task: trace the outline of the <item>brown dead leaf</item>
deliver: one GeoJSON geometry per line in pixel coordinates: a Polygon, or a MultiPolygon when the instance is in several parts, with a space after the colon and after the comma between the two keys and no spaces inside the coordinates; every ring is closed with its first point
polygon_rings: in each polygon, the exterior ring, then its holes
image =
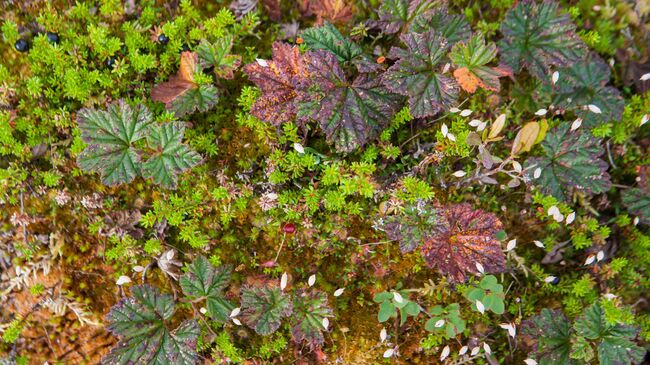
{"type": "Polygon", "coordinates": [[[349,22],[352,18],[353,12],[353,6],[345,0],[309,0],[309,12],[317,16],[316,23],[318,25],[322,25],[326,20],[333,24],[349,22]]]}
{"type": "Polygon", "coordinates": [[[466,91],[470,93],[474,93],[479,86],[484,88],[484,86],[481,80],[466,67],[462,67],[455,70],[453,74],[456,79],[461,87],[466,91]]]}
{"type": "Polygon", "coordinates": [[[199,87],[194,82],[193,76],[197,69],[198,65],[198,55],[193,52],[182,52],[179,70],[177,74],[170,77],[168,81],[154,86],[151,93],[151,98],[155,101],[164,102],[167,108],[171,108],[171,103],[189,90],[199,87]]]}

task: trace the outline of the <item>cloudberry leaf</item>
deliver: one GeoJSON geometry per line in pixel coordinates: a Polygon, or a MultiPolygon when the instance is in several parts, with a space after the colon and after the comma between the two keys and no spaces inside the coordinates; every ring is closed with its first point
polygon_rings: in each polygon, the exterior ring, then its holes
{"type": "Polygon", "coordinates": [[[449,56],[453,63],[458,67],[454,72],[454,76],[462,88],[466,91],[471,93],[475,92],[478,87],[494,91],[500,91],[499,77],[507,76],[512,74],[511,70],[506,66],[494,67],[486,66],[497,56],[497,49],[495,44],[490,42],[486,44],[482,35],[473,36],[468,42],[457,43],[453,48],[449,56]]]}
{"type": "Polygon", "coordinates": [[[214,73],[219,77],[232,80],[234,71],[241,65],[241,56],[230,54],[233,44],[233,36],[224,36],[224,37],[217,39],[213,44],[203,39],[196,49],[198,56],[203,68],[214,67],[214,73]]]}
{"type": "Polygon", "coordinates": [[[179,122],[171,122],[152,126],[147,136],[147,142],[150,147],[157,150],[142,166],[142,176],[145,178],[152,178],[155,183],[171,189],[176,187],[178,174],[199,164],[202,157],[188,146],[182,142],[185,128],[184,124],[179,122]]]}
{"type": "Polygon", "coordinates": [[[346,0],[309,0],[308,6],[309,8],[309,12],[317,16],[316,24],[320,25],[324,23],[325,20],[335,24],[341,24],[348,23],[352,18],[354,8],[352,3],[354,1],[346,0]]]}
{"type": "Polygon", "coordinates": [[[300,54],[298,47],[279,42],[275,42],[272,46],[272,60],[252,63],[245,66],[244,71],[252,82],[262,90],[262,94],[251,108],[251,114],[258,118],[276,126],[294,120],[296,113],[296,108],[294,102],[296,95],[296,87],[307,78],[307,72],[300,54]]]}
{"type": "Polygon", "coordinates": [[[185,365],[196,364],[199,358],[196,350],[197,338],[201,332],[195,320],[184,321],[175,330],[169,330],[171,319],[175,311],[174,298],[170,295],[161,293],[156,289],[147,285],[131,287],[131,297],[123,298],[117,305],[113,306],[107,316],[108,330],[119,338],[119,342],[101,362],[105,365],[123,365],[139,363],[148,364],[173,365],[185,365]]]}
{"type": "Polygon", "coordinates": [[[598,342],[597,351],[600,364],[608,365],[621,364],[635,364],[641,362],[645,353],[644,349],[636,345],[632,340],[636,337],[638,331],[635,327],[618,324],[613,325],[606,322],[604,311],[598,302],[596,302],[586,309],[584,315],[576,320],[574,327],[578,335],[582,336],[593,341],[598,342]]]}
{"type": "Polygon", "coordinates": [[[140,156],[133,144],[144,137],[153,120],[152,116],[148,109],[142,105],[132,108],[125,101],[121,100],[116,103],[110,105],[106,111],[85,108],[79,111],[77,117],[78,125],[82,132],[82,138],[88,145],[76,160],[82,170],[100,173],[102,183],[109,185],[115,185],[132,181],[140,172],[140,156]]]}
{"type": "Polygon", "coordinates": [[[189,265],[187,273],[182,275],[179,282],[185,295],[192,299],[205,299],[209,315],[215,320],[222,322],[227,321],[231,312],[235,308],[225,297],[223,291],[228,285],[230,280],[232,269],[228,266],[223,266],[216,269],[204,256],[200,256],[189,265]]]}
{"type": "Polygon", "coordinates": [[[408,96],[411,115],[416,118],[432,116],[444,109],[455,105],[459,91],[458,85],[453,78],[443,75],[439,69],[450,47],[448,42],[435,31],[430,31],[424,34],[410,33],[400,36],[407,49],[394,47],[390,49],[389,57],[399,60],[388,69],[384,76],[384,84],[389,90],[399,94],[408,96]]]}
{"type": "Polygon", "coordinates": [[[495,238],[496,233],[502,229],[502,223],[494,214],[485,212],[479,209],[475,210],[468,204],[451,205],[439,210],[439,223],[432,227],[432,234],[422,245],[422,253],[429,267],[435,268],[443,274],[448,276],[452,281],[461,282],[465,281],[467,273],[478,273],[477,264],[482,264],[485,273],[502,272],[505,268],[506,260],[499,241],[495,238]]]}
{"type": "Polygon", "coordinates": [[[415,205],[410,205],[405,208],[402,214],[389,216],[382,219],[382,224],[380,228],[384,230],[389,239],[399,241],[401,252],[405,253],[410,252],[420,246],[422,242],[429,238],[431,233],[430,227],[437,224],[438,220],[437,211],[421,200],[415,205]]]}
{"type": "Polygon", "coordinates": [[[629,212],[635,215],[639,216],[641,221],[647,223],[645,224],[650,224],[650,190],[645,190],[641,188],[632,188],[625,190],[622,194],[622,199],[623,203],[627,208],[629,212]]]}
{"type": "Polygon", "coordinates": [[[471,28],[464,15],[458,14],[450,14],[446,6],[439,6],[434,9],[426,12],[420,16],[415,18],[409,31],[417,33],[425,33],[432,30],[436,31],[441,35],[452,45],[460,41],[466,41],[470,39],[472,33],[471,28]]]}
{"type": "Polygon", "coordinates": [[[168,81],[154,86],[151,93],[151,98],[155,101],[163,102],[168,110],[172,111],[179,117],[196,111],[203,112],[210,110],[216,103],[218,98],[218,91],[214,86],[205,84],[200,85],[195,82],[194,75],[202,70],[197,54],[193,52],[182,52],[179,70],[177,74],[170,77],[168,81]]]}
{"type": "Polygon", "coordinates": [[[309,28],[302,33],[302,37],[306,46],[312,50],[326,50],[333,54],[341,62],[348,62],[362,55],[363,51],[359,46],[347,38],[343,36],[337,28],[329,22],[325,22],[322,26],[309,28]]]}
{"type": "Polygon", "coordinates": [[[277,287],[262,287],[244,286],[241,291],[241,317],[244,323],[261,335],[268,335],[276,331],[280,325],[283,317],[288,317],[292,314],[293,306],[290,296],[286,295],[277,287]]]}
{"type": "Polygon", "coordinates": [[[299,117],[304,122],[314,120],[319,122],[321,129],[325,132],[328,142],[333,143],[339,152],[350,152],[376,138],[383,128],[389,124],[392,116],[399,108],[401,99],[384,88],[381,83],[381,77],[370,74],[360,74],[352,82],[348,81],[344,72],[334,55],[326,51],[320,50],[311,52],[305,56],[305,60],[311,80],[301,88],[301,93],[299,117]]]}
{"type": "Polygon", "coordinates": [[[531,180],[543,193],[564,201],[570,201],[573,192],[581,192],[589,195],[607,192],[611,186],[610,177],[607,172],[608,164],[600,158],[604,153],[599,140],[595,138],[588,132],[581,129],[570,131],[570,123],[563,123],[547,133],[542,145],[544,152],[542,157],[529,158],[525,165],[528,176],[531,180]],[[537,168],[541,168],[541,174],[538,179],[534,180],[534,172],[537,168]]]}
{"type": "Polygon", "coordinates": [[[552,310],[544,308],[539,315],[535,316],[524,322],[522,329],[522,333],[537,341],[537,351],[535,356],[539,361],[539,365],[564,365],[575,364],[576,362],[569,358],[571,343],[571,331],[570,322],[560,310],[552,310]]]}
{"type": "Polygon", "coordinates": [[[608,122],[621,120],[625,106],[625,102],[616,88],[607,86],[611,74],[609,66],[597,55],[593,54],[589,58],[570,67],[559,70],[559,78],[554,89],[553,104],[559,108],[574,111],[578,117],[583,119],[582,125],[586,127],[592,127],[608,122]],[[596,105],[602,113],[595,113],[587,109],[587,105],[596,105]]]}
{"type": "Polygon", "coordinates": [[[566,67],[583,58],[586,53],[586,46],[576,34],[574,25],[567,14],[558,14],[558,5],[555,1],[546,0],[539,4],[532,0],[522,0],[509,10],[501,26],[501,33],[505,36],[499,43],[502,61],[515,72],[520,72],[524,66],[533,76],[544,81],[549,75],[552,67],[566,67]]]}
{"type": "Polygon", "coordinates": [[[380,30],[387,34],[393,34],[408,30],[413,22],[421,17],[423,17],[439,3],[433,0],[384,0],[379,10],[379,20],[370,22],[371,26],[380,30]]]}
{"type": "Polygon", "coordinates": [[[311,349],[322,347],[324,342],[323,331],[327,329],[323,326],[323,319],[334,317],[332,309],[328,305],[327,296],[324,292],[313,289],[309,291],[298,290],[294,296],[293,303],[293,314],[291,318],[291,331],[294,341],[298,344],[305,342],[311,349]]]}

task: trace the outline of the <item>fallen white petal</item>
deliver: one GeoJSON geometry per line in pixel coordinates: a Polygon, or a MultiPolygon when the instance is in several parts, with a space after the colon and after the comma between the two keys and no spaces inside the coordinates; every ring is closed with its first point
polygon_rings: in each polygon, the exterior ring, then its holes
{"type": "Polygon", "coordinates": [[[337,297],[343,294],[344,290],[345,290],[344,288],[340,288],[338,289],[334,292],[334,296],[337,297]]]}
{"type": "Polygon", "coordinates": [[[443,348],[440,358],[440,361],[443,361],[449,356],[450,352],[450,347],[448,345],[443,348]]]}
{"type": "Polygon", "coordinates": [[[544,248],[545,247],[543,243],[542,242],[538,240],[534,240],[533,242],[536,246],[540,248],[544,248]]]}
{"type": "Polygon", "coordinates": [[[553,72],[552,76],[552,80],[551,80],[553,84],[557,83],[557,82],[559,79],[559,73],[560,72],[556,71],[554,72],[553,72]]]}
{"type": "Polygon", "coordinates": [[[516,239],[512,239],[514,240],[510,240],[507,244],[506,251],[510,251],[514,249],[516,246],[516,239]]]}
{"type": "Polygon", "coordinates": [[[485,308],[483,303],[481,301],[477,300],[476,301],[477,310],[482,314],[485,312],[485,308]]]}
{"type": "Polygon", "coordinates": [[[597,261],[602,261],[604,259],[605,255],[603,251],[602,250],[598,252],[596,256],[597,261]]]}
{"type": "Polygon", "coordinates": [[[236,318],[232,318],[233,323],[238,326],[241,326],[242,324],[240,320],[236,318]]]}
{"type": "Polygon", "coordinates": [[[476,267],[479,272],[479,273],[483,274],[484,272],[484,268],[482,264],[478,262],[477,261],[475,265],[476,267]]]}
{"type": "Polygon", "coordinates": [[[468,346],[464,345],[464,347],[463,345],[459,351],[459,355],[461,355],[461,356],[468,352],[468,346]]]}
{"type": "Polygon", "coordinates": [[[301,154],[304,154],[304,147],[299,143],[294,143],[294,145],[293,146],[296,151],[301,154]]]}
{"type": "Polygon", "coordinates": [[[207,313],[207,309],[205,307],[201,307],[199,311],[200,311],[200,313],[205,315],[207,313]]]}
{"type": "Polygon", "coordinates": [[[387,332],[385,328],[381,328],[383,329],[380,332],[380,338],[381,342],[384,342],[386,340],[387,336],[387,332]]]}
{"type": "Polygon", "coordinates": [[[266,60],[257,58],[256,60],[259,65],[263,67],[268,67],[268,64],[266,60]]]}
{"type": "Polygon", "coordinates": [[[591,256],[588,256],[586,260],[584,265],[588,265],[592,264],[595,260],[595,256],[593,255],[589,255],[591,256]]]}
{"type": "Polygon", "coordinates": [[[636,226],[637,226],[640,221],[639,217],[635,217],[633,221],[633,225],[636,226]]]}
{"type": "Polygon", "coordinates": [[[456,113],[460,112],[460,109],[455,107],[453,107],[449,109],[449,112],[452,113],[456,113]]]}
{"type": "Polygon", "coordinates": [[[530,359],[525,359],[524,362],[526,365],[536,365],[538,364],[536,360],[532,359],[528,358],[530,359]]]}
{"type": "Polygon", "coordinates": [[[326,317],[322,319],[322,326],[326,329],[328,329],[329,325],[329,319],[326,317]]]}
{"type": "Polygon", "coordinates": [[[443,136],[443,137],[447,137],[448,132],[448,128],[446,124],[444,122],[441,127],[441,132],[443,136]]]}
{"type": "Polygon", "coordinates": [[[534,114],[538,116],[543,116],[547,114],[547,109],[542,109],[544,108],[537,110],[534,114]]]}
{"type": "Polygon", "coordinates": [[[450,140],[455,142],[456,140],[455,136],[451,133],[448,133],[447,136],[448,140],[449,138],[450,140]]]}
{"type": "Polygon", "coordinates": [[[575,212],[571,212],[571,213],[567,215],[566,220],[567,221],[565,221],[567,225],[572,223],[575,219],[576,218],[576,214],[575,212]]]}
{"type": "Polygon", "coordinates": [[[394,349],[388,349],[383,353],[383,357],[385,358],[389,358],[393,356],[395,351],[394,349]]]}
{"type": "Polygon", "coordinates": [[[447,73],[449,70],[451,65],[449,64],[451,63],[446,63],[444,67],[443,68],[442,73],[447,73]]]}
{"type": "Polygon", "coordinates": [[[554,276],[549,276],[544,279],[544,280],[546,283],[550,283],[556,280],[556,277],[554,276]]]}
{"type": "Polygon", "coordinates": [[[476,347],[472,348],[470,355],[470,356],[474,356],[479,353],[480,349],[477,345],[476,347]]]}
{"type": "Polygon", "coordinates": [[[117,279],[116,284],[120,286],[129,283],[133,281],[127,276],[121,276],[117,279]]]}
{"type": "Polygon", "coordinates": [[[616,295],[611,293],[608,293],[604,294],[604,297],[609,300],[615,299],[618,296],[616,295]]]}
{"type": "Polygon", "coordinates": [[[144,267],[139,265],[136,266],[134,266],[133,269],[135,272],[142,272],[144,271],[144,267]]]}
{"type": "Polygon", "coordinates": [[[483,343],[483,348],[484,350],[488,355],[491,354],[491,350],[490,346],[486,343],[483,343]]]}
{"type": "Polygon", "coordinates": [[[516,328],[514,324],[510,323],[503,323],[499,326],[503,329],[507,330],[509,335],[510,336],[514,338],[516,335],[516,328]]]}
{"type": "Polygon", "coordinates": [[[435,324],[434,327],[439,328],[444,326],[445,322],[445,320],[443,319],[438,320],[435,324]]]}
{"type": "Polygon", "coordinates": [[[473,127],[477,127],[478,126],[482,123],[481,121],[477,119],[472,119],[474,120],[471,120],[468,124],[473,127]]]}
{"type": "Polygon", "coordinates": [[[481,131],[485,130],[485,129],[487,126],[488,122],[486,121],[484,122],[483,122],[478,126],[477,131],[477,132],[481,132],[481,131]]]}
{"type": "Polygon", "coordinates": [[[593,104],[591,104],[586,107],[590,110],[590,111],[596,114],[600,114],[602,113],[601,109],[597,106],[593,104]]]}
{"type": "Polygon", "coordinates": [[[462,170],[459,170],[455,172],[454,171],[453,176],[458,177],[462,177],[466,175],[466,172],[462,170]]]}
{"type": "Polygon", "coordinates": [[[581,118],[577,118],[572,124],[570,130],[573,131],[574,131],[580,127],[582,123],[582,119],[581,118]]]}
{"type": "Polygon", "coordinates": [[[236,307],[238,308],[234,308],[231,312],[229,316],[229,317],[233,318],[237,316],[240,312],[241,311],[240,307],[236,307]]]}
{"type": "Polygon", "coordinates": [[[553,215],[554,220],[559,223],[560,222],[564,221],[565,218],[563,214],[558,211],[557,213],[553,215]]]}
{"type": "Polygon", "coordinates": [[[559,208],[557,206],[553,205],[548,209],[547,214],[550,216],[556,216],[559,212],[560,214],[559,208]]]}
{"type": "Polygon", "coordinates": [[[469,109],[465,109],[461,111],[460,116],[465,117],[466,117],[472,114],[472,110],[469,109]]]}
{"type": "Polygon", "coordinates": [[[647,123],[650,118],[650,114],[647,114],[643,116],[641,120],[640,125],[641,126],[647,123]]]}
{"type": "Polygon", "coordinates": [[[395,292],[393,292],[394,300],[398,303],[403,303],[403,297],[399,294],[401,293],[395,292]]]}
{"type": "Polygon", "coordinates": [[[513,159],[512,164],[513,168],[515,172],[520,173],[521,173],[523,169],[521,164],[517,161],[514,161],[513,159]]]}
{"type": "Polygon", "coordinates": [[[285,289],[287,285],[288,277],[287,272],[283,273],[281,277],[280,286],[281,290],[283,290],[285,289]]]}
{"type": "Polygon", "coordinates": [[[646,73],[644,74],[640,77],[640,81],[645,81],[650,80],[650,73],[646,73]]]}
{"type": "Polygon", "coordinates": [[[539,167],[537,167],[534,171],[533,177],[535,178],[533,179],[538,179],[541,175],[542,169],[539,167]]]}
{"type": "Polygon", "coordinates": [[[308,283],[309,287],[313,286],[315,283],[316,279],[316,275],[314,274],[312,274],[308,279],[308,283]]]}

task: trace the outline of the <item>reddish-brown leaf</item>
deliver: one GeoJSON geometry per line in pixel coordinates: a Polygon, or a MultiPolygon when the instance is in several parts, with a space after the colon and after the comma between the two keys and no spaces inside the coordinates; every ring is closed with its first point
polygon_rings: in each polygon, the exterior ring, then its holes
{"type": "Polygon", "coordinates": [[[179,70],[177,74],[170,77],[168,81],[154,86],[151,93],[151,98],[155,101],[163,102],[169,110],[173,101],[188,91],[198,87],[194,82],[193,76],[196,71],[198,64],[198,54],[191,52],[182,52],[179,70]]]}
{"type": "Polygon", "coordinates": [[[307,72],[297,46],[293,46],[280,42],[275,42],[272,47],[272,59],[264,62],[255,62],[245,66],[244,71],[252,82],[261,89],[262,94],[251,109],[251,114],[260,119],[268,122],[276,126],[294,119],[297,111],[293,101],[296,97],[296,87],[307,78],[307,72]]]}
{"type": "Polygon", "coordinates": [[[434,228],[435,233],[422,244],[422,253],[430,267],[435,267],[443,274],[447,275],[452,281],[461,282],[465,281],[467,273],[478,273],[477,264],[481,265],[486,273],[502,272],[505,268],[506,260],[499,242],[494,236],[502,227],[502,222],[493,214],[473,209],[468,203],[447,206],[439,211],[439,224],[434,228]]]}
{"type": "Polygon", "coordinates": [[[326,20],[334,24],[340,24],[349,22],[352,18],[353,12],[353,6],[347,0],[309,0],[309,12],[317,16],[316,23],[318,25],[322,25],[326,20]]]}

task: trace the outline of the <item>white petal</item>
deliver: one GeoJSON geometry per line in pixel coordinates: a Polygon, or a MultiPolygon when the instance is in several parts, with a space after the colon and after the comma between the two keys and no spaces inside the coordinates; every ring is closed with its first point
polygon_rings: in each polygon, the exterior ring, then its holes
{"type": "Polygon", "coordinates": [[[640,221],[639,217],[635,217],[633,221],[633,225],[636,226],[637,226],[640,221]]]}
{"type": "Polygon", "coordinates": [[[308,279],[308,283],[309,287],[313,286],[315,283],[316,279],[316,275],[314,274],[312,274],[308,279]]]}
{"type": "Polygon", "coordinates": [[[380,332],[380,338],[381,342],[384,342],[386,340],[387,336],[387,332],[385,328],[381,328],[383,329],[380,332]]]}
{"type": "Polygon", "coordinates": [[[513,159],[512,164],[513,168],[515,172],[520,173],[521,173],[523,169],[521,165],[518,161],[514,161],[513,159]]]}
{"type": "Polygon", "coordinates": [[[476,305],[478,310],[482,315],[485,311],[485,308],[483,303],[481,301],[477,300],[476,301],[476,305]]]}
{"type": "Polygon", "coordinates": [[[464,345],[464,347],[463,345],[459,351],[459,355],[461,355],[461,356],[468,352],[468,346],[464,345]]]}
{"type": "Polygon", "coordinates": [[[449,70],[451,65],[449,64],[451,63],[446,63],[444,67],[443,68],[442,73],[447,73],[449,70]]]}
{"type": "Polygon", "coordinates": [[[281,290],[283,290],[285,289],[287,285],[288,277],[287,272],[283,273],[281,277],[280,286],[281,290]]]}
{"type": "Polygon", "coordinates": [[[647,123],[650,118],[650,114],[647,114],[643,116],[641,120],[640,125],[641,126],[647,123]]]}
{"type": "Polygon", "coordinates": [[[175,252],[173,249],[166,252],[167,261],[168,260],[172,260],[175,254],[175,252]]]}
{"type": "Polygon", "coordinates": [[[449,109],[449,112],[452,113],[456,113],[460,112],[460,109],[455,107],[453,107],[449,109]]]}
{"type": "Polygon", "coordinates": [[[128,283],[132,282],[132,280],[127,276],[121,276],[117,279],[116,284],[120,286],[125,284],[128,283]]]}
{"type": "Polygon", "coordinates": [[[491,354],[491,350],[490,346],[486,343],[483,343],[483,348],[484,350],[488,355],[491,354]]]}
{"type": "Polygon", "coordinates": [[[514,240],[510,240],[507,244],[506,251],[510,251],[514,249],[516,246],[516,239],[512,239],[514,240]]]}
{"type": "Polygon", "coordinates": [[[514,324],[510,323],[503,323],[499,325],[499,326],[504,329],[507,330],[509,335],[514,338],[516,334],[516,328],[514,324]]]}
{"type": "Polygon", "coordinates": [[[440,358],[440,361],[443,361],[449,356],[450,352],[450,347],[448,345],[443,348],[440,358]]]}
{"type": "Polygon", "coordinates": [[[483,122],[478,126],[477,131],[480,132],[484,130],[487,126],[488,122],[486,121],[484,122],[483,122]]]}
{"type": "Polygon", "coordinates": [[[605,255],[603,251],[602,250],[598,252],[596,256],[597,261],[601,261],[603,260],[605,255]]]}
{"type": "Polygon", "coordinates": [[[455,172],[454,171],[453,176],[458,177],[462,177],[466,175],[466,172],[462,170],[459,170],[455,172]]]}
{"type": "Polygon", "coordinates": [[[610,293],[608,293],[604,295],[605,298],[609,300],[615,299],[617,296],[617,295],[610,293]]]}
{"type": "Polygon", "coordinates": [[[538,364],[536,360],[532,359],[528,358],[530,359],[525,359],[524,362],[526,365],[536,365],[538,364]]]}
{"type": "Polygon", "coordinates": [[[435,324],[434,327],[439,328],[444,326],[445,322],[445,320],[443,319],[438,320],[435,324]]]}
{"type": "Polygon", "coordinates": [[[482,264],[478,262],[477,261],[475,265],[479,273],[483,274],[484,272],[484,268],[482,264]]]}
{"type": "Polygon", "coordinates": [[[595,260],[595,256],[593,255],[589,255],[591,256],[588,256],[586,260],[584,265],[588,265],[592,264],[595,260]]]}
{"type": "Polygon", "coordinates": [[[233,323],[238,326],[241,326],[242,325],[240,320],[236,318],[232,318],[233,323]]]}
{"type": "Polygon", "coordinates": [[[550,216],[556,216],[559,212],[560,214],[559,208],[557,206],[553,205],[548,209],[547,214],[550,216]]]}
{"type": "Polygon", "coordinates": [[[343,294],[344,290],[345,290],[344,288],[340,288],[338,289],[334,292],[334,296],[337,297],[343,294]]]}
{"type": "Polygon", "coordinates": [[[558,211],[557,213],[553,215],[554,220],[559,223],[560,222],[564,221],[565,218],[563,214],[558,211]]]}
{"type": "Polygon", "coordinates": [[[553,72],[552,76],[552,80],[551,80],[553,84],[557,83],[557,82],[559,79],[559,73],[560,72],[556,71],[554,72],[553,72]]]}
{"type": "Polygon", "coordinates": [[[480,350],[481,349],[477,346],[473,348],[472,349],[470,355],[471,356],[475,356],[480,350]]]}
{"type": "Polygon", "coordinates": [[[441,132],[443,136],[443,137],[447,137],[448,132],[448,128],[446,124],[444,122],[441,127],[441,132]]]}
{"type": "Polygon", "coordinates": [[[258,59],[260,58],[256,59],[257,63],[261,66],[264,67],[268,67],[268,64],[266,60],[262,59],[258,59]]]}
{"type": "Polygon", "coordinates": [[[299,143],[294,143],[294,145],[293,146],[296,151],[301,154],[304,154],[304,147],[299,143]]]}
{"type": "Polygon", "coordinates": [[[571,212],[571,213],[567,215],[566,220],[567,221],[565,221],[567,225],[572,223],[575,220],[576,214],[575,212],[571,212]]]}
{"type": "Polygon", "coordinates": [[[395,292],[393,292],[394,300],[398,303],[403,303],[403,297],[399,294],[401,293],[395,292]]]}
{"type": "Polygon", "coordinates": [[[556,277],[554,276],[549,276],[544,279],[544,280],[546,283],[550,283],[556,280],[556,277]]]}
{"type": "Polygon", "coordinates": [[[140,273],[138,272],[142,272],[144,271],[144,267],[139,265],[133,267],[133,271],[137,272],[140,273]]]}
{"type": "Polygon", "coordinates": [[[466,117],[472,114],[472,110],[469,109],[465,109],[461,111],[460,116],[465,117],[466,117]]]}
{"type": "Polygon", "coordinates": [[[543,116],[547,114],[547,109],[542,109],[544,108],[537,110],[535,113],[535,115],[539,116],[543,116]]]}
{"type": "Polygon", "coordinates": [[[596,114],[600,114],[602,113],[601,109],[597,106],[593,104],[591,104],[586,107],[590,110],[590,111],[596,114]]]}
{"type": "Polygon", "coordinates": [[[577,118],[572,124],[570,130],[573,131],[574,131],[580,127],[582,123],[582,119],[581,118],[577,118]]]}
{"type": "Polygon", "coordinates": [[[241,311],[240,307],[236,307],[238,308],[234,308],[231,312],[229,316],[229,317],[233,318],[237,316],[240,312],[241,311]]]}
{"type": "Polygon", "coordinates": [[[650,73],[646,73],[644,74],[640,77],[640,81],[645,81],[650,80],[650,73]]]}
{"type": "Polygon", "coordinates": [[[389,358],[393,356],[395,351],[394,349],[388,349],[383,353],[383,357],[385,358],[389,358]]]}
{"type": "Polygon", "coordinates": [[[205,307],[201,307],[199,311],[200,311],[201,314],[205,314],[207,313],[207,309],[205,307]]]}
{"type": "Polygon", "coordinates": [[[535,178],[533,179],[538,179],[541,175],[542,169],[539,167],[537,167],[534,171],[533,177],[535,178]]]}
{"type": "Polygon", "coordinates": [[[329,319],[326,317],[322,319],[322,326],[326,329],[328,329],[329,325],[329,319]]]}
{"type": "Polygon", "coordinates": [[[473,127],[477,127],[482,123],[481,121],[477,119],[472,119],[474,120],[471,120],[468,124],[473,127]]]}
{"type": "Polygon", "coordinates": [[[536,246],[540,248],[544,248],[545,247],[543,243],[540,241],[536,240],[532,242],[536,245],[536,246]]]}
{"type": "Polygon", "coordinates": [[[452,141],[456,141],[456,140],[455,136],[451,133],[448,133],[447,136],[447,138],[451,140],[452,141]]]}

